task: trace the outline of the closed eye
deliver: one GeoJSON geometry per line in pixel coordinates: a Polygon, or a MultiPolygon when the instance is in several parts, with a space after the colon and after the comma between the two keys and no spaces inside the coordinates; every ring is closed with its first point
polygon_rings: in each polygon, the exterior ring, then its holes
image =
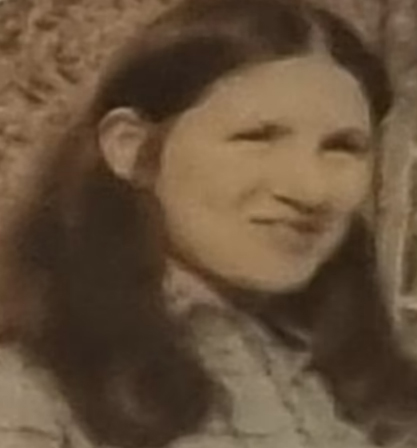
{"type": "Polygon", "coordinates": [[[288,135],[293,131],[288,127],[270,123],[264,123],[259,126],[240,131],[233,134],[231,136],[229,139],[231,141],[237,141],[260,142],[267,142],[274,141],[284,136],[288,135]]]}
{"type": "Polygon", "coordinates": [[[353,131],[351,132],[344,132],[335,134],[325,139],[322,144],[322,148],[327,151],[338,152],[345,153],[353,155],[364,155],[370,152],[372,146],[369,138],[361,132],[353,131]]]}

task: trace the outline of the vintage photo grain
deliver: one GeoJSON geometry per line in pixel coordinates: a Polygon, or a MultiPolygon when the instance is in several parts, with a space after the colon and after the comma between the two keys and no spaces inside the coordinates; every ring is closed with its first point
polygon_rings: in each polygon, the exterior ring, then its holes
{"type": "Polygon", "coordinates": [[[0,2],[0,430],[0,448],[417,448],[417,4],[416,0],[5,0],[0,2]]]}

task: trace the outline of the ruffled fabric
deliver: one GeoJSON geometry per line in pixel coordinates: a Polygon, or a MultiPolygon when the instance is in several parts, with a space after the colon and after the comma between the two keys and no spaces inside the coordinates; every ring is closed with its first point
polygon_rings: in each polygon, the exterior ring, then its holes
{"type": "Polygon", "coordinates": [[[265,448],[363,448],[371,446],[362,433],[337,418],[334,411],[331,398],[325,391],[319,377],[308,368],[310,359],[308,339],[304,334],[304,350],[293,351],[283,341],[273,336],[254,318],[228,304],[202,281],[177,265],[172,267],[166,290],[171,309],[188,326],[193,344],[204,366],[217,381],[223,393],[218,405],[207,419],[206,426],[200,433],[178,441],[174,448],[230,447],[265,448]]]}
{"type": "MultiPolygon", "coordinates": [[[[218,398],[212,411],[198,432],[174,441],[168,448],[372,448],[373,446],[360,431],[338,418],[333,407],[332,399],[325,390],[319,376],[309,368],[309,343],[307,335],[290,335],[301,338],[300,350],[295,351],[282,340],[272,335],[254,318],[230,305],[204,282],[178,265],[171,264],[164,285],[169,312],[186,328],[190,344],[197,354],[202,364],[218,383],[218,398]]],[[[87,439],[46,373],[26,363],[12,347],[0,349],[0,448],[120,448],[116,447],[97,447],[87,439]]],[[[405,438],[391,448],[406,448],[414,446],[405,438]]],[[[284,333],[292,328],[283,328],[284,333]]]]}
{"type": "Polygon", "coordinates": [[[59,404],[59,400],[54,400],[52,388],[47,388],[47,380],[44,374],[25,363],[15,349],[9,347],[0,349],[0,448],[65,448],[65,433],[61,419],[62,411],[59,404]]]}

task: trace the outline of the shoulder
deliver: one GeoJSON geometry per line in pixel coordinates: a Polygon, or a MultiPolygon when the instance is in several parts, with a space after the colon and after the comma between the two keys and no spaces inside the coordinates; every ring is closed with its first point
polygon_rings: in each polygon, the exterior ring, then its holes
{"type": "Polygon", "coordinates": [[[60,447],[64,432],[62,428],[65,413],[63,405],[60,401],[45,373],[31,365],[12,347],[0,347],[0,440],[6,445],[18,448],[29,447],[34,448],[38,446],[48,448],[60,447]]]}

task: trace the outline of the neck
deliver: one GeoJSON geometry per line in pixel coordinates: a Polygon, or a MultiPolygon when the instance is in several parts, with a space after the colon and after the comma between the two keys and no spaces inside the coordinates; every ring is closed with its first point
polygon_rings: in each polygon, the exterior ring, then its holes
{"type": "Polygon", "coordinates": [[[163,286],[165,294],[169,299],[167,306],[174,314],[180,314],[188,309],[193,305],[198,304],[204,304],[221,308],[226,308],[230,306],[227,299],[221,293],[210,280],[201,275],[195,270],[190,269],[186,264],[176,259],[170,258],[167,262],[167,267],[164,279],[163,286]]]}
{"type": "Polygon", "coordinates": [[[270,327],[290,341],[295,341],[296,345],[304,348],[310,345],[311,339],[310,331],[303,327],[293,319],[291,311],[295,297],[270,297],[267,303],[264,297],[258,297],[254,294],[242,291],[240,296],[238,291],[220,287],[216,282],[194,270],[179,260],[171,258],[167,262],[167,267],[163,285],[169,313],[177,317],[185,316],[195,305],[205,305],[226,312],[242,312],[255,318],[266,326],[270,327]]]}

